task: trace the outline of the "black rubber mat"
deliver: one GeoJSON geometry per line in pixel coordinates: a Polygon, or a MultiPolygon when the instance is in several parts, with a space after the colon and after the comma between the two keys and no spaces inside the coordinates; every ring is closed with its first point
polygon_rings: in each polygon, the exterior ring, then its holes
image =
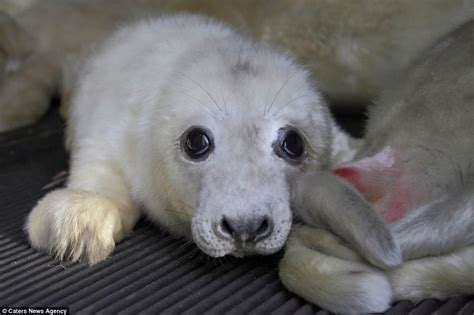
{"type": "MultiPolygon", "coordinates": [[[[67,166],[67,155],[62,148],[62,123],[56,113],[52,112],[38,125],[6,134],[0,134],[0,261],[0,306],[68,306],[71,313],[135,314],[139,313],[152,314],[160,313],[169,314],[224,314],[327,314],[327,312],[295,296],[284,289],[277,276],[278,255],[267,257],[257,257],[237,260],[231,258],[211,259],[201,254],[194,245],[184,240],[169,235],[145,221],[140,221],[132,235],[118,245],[111,258],[92,267],[76,263],[60,263],[30,248],[22,228],[26,215],[38,199],[50,190],[63,185],[67,166]]],[[[387,314],[474,314],[474,297],[457,297],[446,301],[428,300],[416,305],[404,301],[396,303],[387,314]]]]}

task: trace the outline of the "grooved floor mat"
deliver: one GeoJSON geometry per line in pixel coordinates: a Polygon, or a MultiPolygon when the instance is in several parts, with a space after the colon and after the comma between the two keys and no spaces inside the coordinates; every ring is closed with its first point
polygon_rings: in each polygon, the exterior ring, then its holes
{"type": "MultiPolygon", "coordinates": [[[[278,255],[240,259],[227,258],[212,259],[201,254],[193,244],[182,239],[171,236],[144,220],[140,221],[133,233],[117,246],[111,258],[92,267],[76,263],[60,263],[30,248],[22,228],[27,214],[38,199],[52,189],[63,186],[67,175],[67,155],[62,147],[62,123],[54,110],[35,126],[0,135],[0,306],[68,306],[72,314],[100,313],[105,314],[154,314],[158,313],[171,314],[271,314],[329,314],[319,308],[286,291],[278,279],[277,272],[278,255]]],[[[405,301],[396,303],[386,314],[474,314],[474,297],[457,297],[445,301],[427,300],[416,305],[405,301]]]]}

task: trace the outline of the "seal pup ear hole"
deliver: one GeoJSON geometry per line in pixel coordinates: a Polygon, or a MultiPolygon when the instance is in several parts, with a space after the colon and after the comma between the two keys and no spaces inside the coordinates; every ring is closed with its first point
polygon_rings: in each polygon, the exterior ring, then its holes
{"type": "Polygon", "coordinates": [[[180,144],[181,142],[181,148],[187,158],[193,161],[201,161],[205,160],[214,149],[214,139],[211,131],[206,128],[202,126],[191,126],[182,134],[180,144]]]}
{"type": "Polygon", "coordinates": [[[296,128],[288,127],[279,128],[277,139],[272,146],[275,153],[278,157],[282,158],[286,161],[290,163],[300,163],[304,159],[306,151],[305,148],[305,143],[303,138],[296,128]]]}

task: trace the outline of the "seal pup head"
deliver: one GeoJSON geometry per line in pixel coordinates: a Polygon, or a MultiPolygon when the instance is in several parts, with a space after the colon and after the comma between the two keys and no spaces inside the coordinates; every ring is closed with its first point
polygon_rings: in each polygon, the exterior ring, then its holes
{"type": "Polygon", "coordinates": [[[293,179],[307,169],[321,169],[329,163],[331,135],[331,122],[327,108],[317,91],[309,82],[308,73],[286,56],[261,45],[234,36],[232,41],[215,41],[188,53],[168,80],[169,84],[160,99],[161,106],[153,118],[156,128],[154,136],[154,150],[159,156],[155,183],[168,203],[162,207],[167,210],[155,214],[156,219],[174,231],[190,235],[201,250],[211,256],[218,257],[230,254],[237,256],[253,254],[270,254],[282,249],[292,225],[292,216],[290,196],[290,185],[293,179]]]}

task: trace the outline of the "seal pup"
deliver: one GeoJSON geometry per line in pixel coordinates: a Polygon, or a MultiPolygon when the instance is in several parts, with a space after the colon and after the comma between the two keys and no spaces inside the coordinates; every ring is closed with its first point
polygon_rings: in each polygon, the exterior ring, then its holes
{"type": "Polygon", "coordinates": [[[383,92],[370,112],[364,144],[354,160],[333,170],[334,175],[327,173],[307,174],[296,184],[293,195],[296,213],[307,225],[296,230],[290,238],[285,256],[280,265],[280,276],[286,287],[314,303],[335,312],[381,312],[387,309],[392,301],[403,299],[415,301],[427,298],[441,299],[454,295],[474,293],[474,144],[472,128],[474,120],[474,20],[458,29],[423,54],[413,66],[406,78],[383,92]],[[388,223],[403,256],[404,262],[400,267],[382,271],[361,258],[365,248],[373,246],[371,220],[366,215],[370,208],[388,223]],[[360,240],[353,247],[354,242],[353,237],[360,240]]]}
{"type": "MultiPolygon", "coordinates": [[[[261,254],[271,254],[282,248],[292,225],[292,213],[290,209],[290,184],[294,178],[311,169],[327,169],[332,161],[350,160],[355,152],[350,141],[331,119],[327,106],[308,77],[308,72],[288,56],[249,39],[224,24],[197,15],[179,15],[142,21],[123,28],[108,39],[84,65],[72,103],[67,128],[67,146],[71,151],[70,176],[66,188],[51,192],[38,202],[27,219],[26,230],[32,245],[62,259],[83,260],[94,263],[104,259],[111,253],[116,243],[131,231],[143,211],[155,222],[173,232],[193,239],[201,250],[211,256],[261,254]]],[[[390,237],[386,230],[379,238],[390,237]]]]}

